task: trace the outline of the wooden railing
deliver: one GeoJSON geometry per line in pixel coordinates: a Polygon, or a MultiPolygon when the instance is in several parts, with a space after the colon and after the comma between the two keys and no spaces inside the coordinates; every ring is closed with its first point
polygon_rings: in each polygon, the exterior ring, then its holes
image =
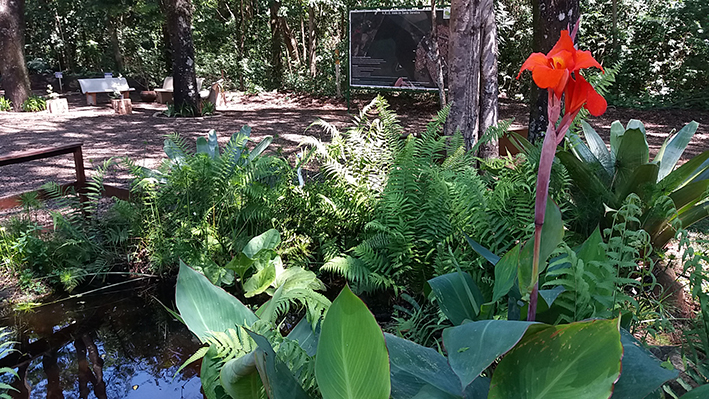
{"type": "MultiPolygon", "coordinates": [[[[85,192],[86,182],[86,178],[83,160],[82,147],[83,143],[79,142],[75,142],[60,146],[48,148],[11,153],[6,155],[0,156],[0,167],[8,165],[19,164],[35,160],[49,158],[67,154],[73,154],[75,167],[76,181],[61,185],[62,191],[72,187],[79,193],[85,192]]],[[[0,197],[0,210],[13,208],[21,205],[20,197],[27,193],[22,193],[3,197],[0,197]]],[[[107,185],[104,185],[103,195],[106,197],[111,197],[115,196],[122,199],[129,199],[129,190],[119,188],[107,185]]],[[[41,189],[36,191],[39,199],[45,199],[47,195],[46,191],[41,189]]]]}

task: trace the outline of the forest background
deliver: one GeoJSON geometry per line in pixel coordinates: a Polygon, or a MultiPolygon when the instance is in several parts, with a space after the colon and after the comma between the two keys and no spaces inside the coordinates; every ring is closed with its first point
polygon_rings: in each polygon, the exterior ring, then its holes
{"type": "MultiPolygon", "coordinates": [[[[226,88],[250,92],[277,89],[288,89],[318,95],[334,95],[336,91],[335,63],[339,60],[342,66],[342,88],[347,80],[347,10],[359,8],[385,8],[430,7],[430,3],[418,1],[262,0],[194,0],[193,5],[193,33],[197,75],[209,79],[226,78],[226,88]]],[[[603,66],[620,66],[620,71],[607,96],[609,104],[637,108],[660,107],[684,107],[706,109],[709,105],[709,19],[709,4],[701,0],[661,1],[616,0],[612,1],[581,0],[581,16],[580,41],[584,47],[594,49],[594,55],[603,66]]],[[[37,0],[26,3],[25,55],[31,75],[63,70],[69,77],[110,71],[134,78],[148,89],[161,85],[164,77],[169,75],[172,63],[168,28],[159,0],[37,0]]],[[[499,82],[501,96],[525,100],[529,95],[529,77],[516,81],[517,71],[532,47],[532,1],[503,0],[495,2],[499,47],[499,82]]]]}

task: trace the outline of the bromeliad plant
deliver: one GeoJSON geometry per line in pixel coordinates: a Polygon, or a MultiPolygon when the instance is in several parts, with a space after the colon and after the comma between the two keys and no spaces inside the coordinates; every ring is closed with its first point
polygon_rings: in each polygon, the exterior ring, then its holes
{"type": "Polygon", "coordinates": [[[522,66],[518,78],[524,70],[531,70],[534,81],[539,87],[548,91],[548,125],[542,148],[536,189],[534,246],[530,285],[526,289],[530,291],[528,320],[533,321],[536,315],[542,232],[545,216],[551,168],[557,146],[563,139],[570,126],[582,107],[587,109],[594,117],[605,113],[607,103],[584,78],[580,73],[581,69],[596,67],[603,70],[600,64],[594,59],[589,51],[575,50],[573,39],[567,30],[562,30],[560,39],[548,54],[533,53],[522,66]],[[564,97],[564,115],[557,126],[561,111],[562,94],[564,97]]]}

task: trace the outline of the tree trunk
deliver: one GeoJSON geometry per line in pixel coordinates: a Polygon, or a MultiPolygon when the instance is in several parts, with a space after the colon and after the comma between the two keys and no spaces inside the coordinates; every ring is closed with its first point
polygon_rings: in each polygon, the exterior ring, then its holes
{"type": "Polygon", "coordinates": [[[435,0],[431,0],[431,51],[433,54],[436,66],[436,76],[434,78],[438,87],[439,99],[441,108],[445,107],[447,103],[445,92],[443,70],[438,43],[437,21],[436,8],[436,4],[435,0]]]}
{"type": "MultiPolygon", "coordinates": [[[[480,134],[484,133],[489,128],[497,124],[498,118],[498,79],[497,54],[498,50],[497,41],[497,34],[493,0],[481,0],[482,36],[481,65],[481,85],[482,89],[481,93],[480,114],[480,134]]],[[[497,139],[486,143],[481,146],[478,155],[482,158],[490,158],[499,156],[499,145],[497,139]]]]}
{"type": "Polygon", "coordinates": [[[276,0],[272,0],[269,5],[270,9],[270,16],[269,23],[271,30],[271,76],[272,82],[276,87],[280,87],[282,83],[283,70],[282,57],[282,36],[279,28],[278,15],[281,5],[280,1],[276,0]]]}
{"type": "Polygon", "coordinates": [[[118,35],[118,23],[113,16],[113,22],[109,23],[110,36],[110,40],[117,69],[119,72],[124,70],[124,66],[123,59],[120,47],[120,41],[118,35]]]}
{"type": "Polygon", "coordinates": [[[173,56],[172,68],[173,76],[173,96],[175,109],[182,110],[196,114],[200,114],[200,99],[196,79],[194,50],[191,27],[191,23],[193,8],[190,0],[165,0],[164,2],[173,56]]]}
{"type": "Polygon", "coordinates": [[[449,44],[449,101],[452,102],[450,114],[448,119],[447,134],[453,134],[457,131],[461,131],[465,140],[466,151],[470,149],[477,140],[479,128],[480,64],[481,39],[480,28],[480,0],[454,0],[451,5],[450,35],[449,44]]]}
{"type": "MultiPolygon", "coordinates": [[[[574,26],[580,15],[579,0],[532,0],[534,33],[533,34],[533,52],[548,53],[560,37],[560,31],[574,26]]],[[[548,126],[547,109],[548,94],[546,90],[540,90],[532,83],[528,140],[534,142],[543,137],[548,126]]]]}
{"type": "Polygon", "coordinates": [[[279,17],[280,23],[280,29],[284,36],[287,51],[291,58],[295,60],[297,64],[300,64],[300,58],[297,41],[291,29],[287,22],[286,18],[282,17],[279,17]]]}
{"type": "Polygon", "coordinates": [[[0,75],[2,75],[2,85],[5,91],[5,97],[12,102],[14,111],[20,111],[23,103],[28,99],[31,93],[29,77],[24,56],[24,29],[25,25],[24,12],[25,5],[24,0],[0,0],[0,75]]]}
{"type": "Polygon", "coordinates": [[[316,35],[315,26],[316,28],[315,19],[315,9],[312,3],[309,7],[309,15],[308,22],[309,40],[308,44],[309,46],[308,50],[309,68],[310,76],[314,78],[317,72],[316,57],[316,35]]]}

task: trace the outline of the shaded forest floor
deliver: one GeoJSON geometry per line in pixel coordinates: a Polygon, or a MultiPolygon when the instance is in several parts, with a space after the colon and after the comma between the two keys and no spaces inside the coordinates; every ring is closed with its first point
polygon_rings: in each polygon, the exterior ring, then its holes
{"type": "MultiPolygon", "coordinates": [[[[133,93],[133,115],[115,115],[107,95],[99,95],[97,106],[86,106],[84,96],[78,93],[70,93],[64,96],[68,100],[70,112],[66,114],[0,112],[0,154],[43,148],[75,142],[82,142],[85,165],[90,176],[93,167],[112,157],[129,157],[139,165],[151,168],[156,168],[164,157],[163,144],[165,134],[177,132],[192,146],[196,137],[205,136],[210,129],[215,129],[222,145],[245,124],[252,128],[252,136],[258,140],[268,135],[276,136],[270,150],[278,150],[291,158],[298,149],[298,144],[307,134],[326,140],[329,136],[318,127],[308,128],[311,123],[320,118],[340,128],[348,126],[353,115],[373,98],[376,94],[360,94],[350,102],[349,114],[346,101],[323,100],[291,94],[269,92],[254,96],[227,92],[227,105],[219,108],[214,116],[194,118],[168,118],[161,114],[167,107],[163,104],[139,102],[137,93],[133,93]]],[[[692,119],[699,122],[700,126],[682,159],[686,160],[709,148],[709,111],[667,110],[643,111],[611,108],[602,117],[591,119],[591,124],[607,139],[611,122],[617,119],[625,124],[630,119],[639,119],[645,123],[652,152],[656,152],[670,131],[679,129],[692,119]]],[[[3,167],[0,176],[0,197],[36,189],[48,181],[69,182],[74,179],[73,159],[70,155],[3,167]]],[[[418,96],[387,94],[391,107],[400,117],[405,133],[417,133],[423,131],[426,124],[437,111],[437,102],[428,99],[416,100],[418,96]]],[[[528,112],[525,104],[500,100],[499,119],[514,118],[518,124],[526,124],[528,112]]],[[[107,176],[106,183],[128,188],[130,178],[125,172],[107,176]]]]}

